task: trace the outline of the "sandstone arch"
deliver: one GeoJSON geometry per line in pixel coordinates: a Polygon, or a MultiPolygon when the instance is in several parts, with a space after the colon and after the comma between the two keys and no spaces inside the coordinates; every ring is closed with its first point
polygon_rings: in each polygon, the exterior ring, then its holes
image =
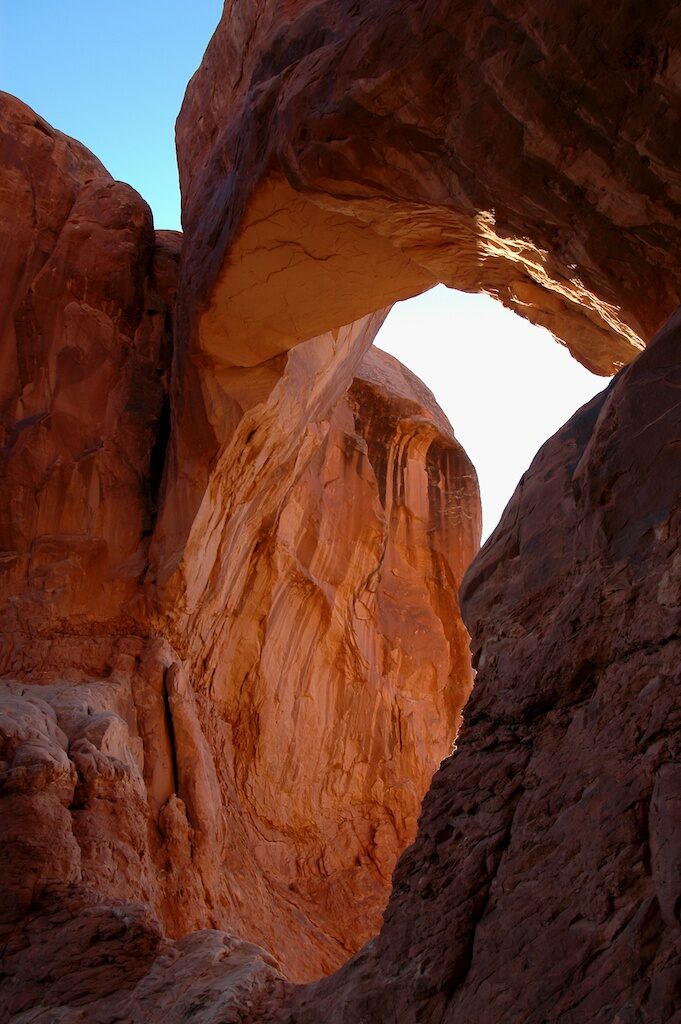
{"type": "MultiPolygon", "coordinates": [[[[678,14],[667,5],[602,4],[595,15],[579,2],[559,13],[543,4],[428,2],[313,3],[237,2],[229,2],[201,66],[189,85],[177,126],[185,235],[180,315],[185,364],[183,383],[195,378],[191,407],[206,409],[205,432],[196,453],[184,449],[182,458],[202,466],[229,424],[239,367],[254,367],[329,330],[364,331],[364,317],[440,282],[465,290],[484,290],[551,332],[593,372],[610,374],[631,360],[679,303],[678,185],[675,168],[678,115],[675,55],[679,36],[678,14]]],[[[204,487],[180,491],[172,504],[162,580],[179,562],[204,487]]]]}
{"type": "MultiPolygon", "coordinates": [[[[173,320],[181,242],[180,235],[153,231],[149,208],[131,188],[112,179],[91,153],[53,129],[20,101],[0,95],[0,157],[7,187],[0,195],[4,297],[1,350],[5,372],[0,386],[0,750],[4,759],[1,813],[8,866],[3,880],[3,936],[30,924],[30,906],[48,903],[55,885],[65,906],[140,900],[147,908],[140,927],[156,919],[168,936],[204,927],[226,928],[277,951],[292,977],[308,978],[336,967],[377,929],[398,852],[415,836],[418,810],[432,771],[449,749],[473,678],[456,593],[481,531],[476,474],[431,394],[391,357],[366,351],[383,319],[383,310],[256,366],[209,371],[184,358],[173,320]]],[[[152,924],[146,949],[155,950],[161,932],[152,924]]]]}
{"type": "MultiPolygon", "coordinates": [[[[519,312],[551,329],[583,363],[600,373],[612,373],[638,354],[679,303],[679,199],[677,174],[679,106],[679,13],[670,5],[570,4],[558,11],[542,3],[294,3],[230,4],[187,95],[178,125],[186,236],[183,288],[186,358],[206,380],[247,378],[249,367],[314,340],[323,330],[349,331],[371,312],[438,282],[488,291],[519,312]]],[[[460,755],[436,783],[421,844],[403,861],[382,937],[336,978],[295,994],[286,1003],[292,1020],[339,1019],[368,1013],[370,1019],[449,1019],[446,1013],[484,1012],[465,985],[483,904],[475,903],[483,875],[475,852],[478,807],[457,838],[464,842],[453,881],[445,858],[441,881],[421,893],[420,880],[439,859],[445,806],[459,805],[451,779],[460,755]],[[437,903],[452,886],[453,917],[443,922],[459,937],[438,945],[431,932],[437,903]],[[422,935],[415,940],[411,927],[422,910],[422,935]]],[[[491,751],[479,761],[497,782],[498,803],[480,834],[481,850],[494,866],[496,826],[504,844],[503,805],[514,806],[513,776],[523,772],[528,749],[511,730],[494,769],[496,726],[487,734],[488,706],[503,715],[484,686],[470,714],[481,716],[470,742],[491,751]]],[[[530,572],[540,564],[541,530],[526,541],[521,517],[522,489],[479,575],[482,582],[523,551],[530,572]]],[[[582,451],[601,406],[597,404],[584,426],[579,418],[546,457],[560,464],[563,484],[571,476],[562,444],[582,451]]],[[[574,592],[600,578],[615,536],[606,531],[606,545],[574,592]]],[[[499,960],[498,1019],[526,1011],[504,1002],[503,964],[499,960]]],[[[658,987],[650,1012],[664,1015],[665,997],[658,987]]],[[[607,985],[589,1003],[606,1014],[607,985]]],[[[542,500],[571,503],[545,486],[542,500]]],[[[535,474],[551,479],[555,468],[540,462],[535,474]]],[[[660,939],[672,964],[673,933],[660,939]]],[[[556,675],[571,679],[572,666],[561,662],[556,675]]],[[[585,666],[573,675],[582,687],[590,672],[585,666]]],[[[560,1011],[570,1021],[573,1011],[567,1001],[560,1011]]],[[[542,568],[551,580],[556,565],[542,568]]]]}
{"type": "MultiPolygon", "coordinates": [[[[77,1016],[92,994],[47,977],[37,997],[31,961],[45,936],[57,935],[55,963],[67,980],[83,948],[114,958],[121,991],[112,996],[110,976],[92,998],[119,1015],[211,1012],[301,1022],[354,1019],[447,1021],[472,1013],[498,1020],[559,1019],[673,1020],[679,988],[676,841],[664,824],[677,805],[678,509],[673,457],[678,438],[678,322],[673,322],[604,396],[568,424],[543,451],[465,587],[481,677],[459,754],[436,776],[417,843],[401,863],[382,935],[334,978],[300,990],[285,987],[268,957],[214,933],[170,944],[132,894],[179,932],[197,908],[196,926],[229,901],[230,921],[255,926],[239,903],[238,884],[265,904],[287,871],[251,872],[238,798],[249,792],[249,775],[218,777],[220,758],[235,739],[253,748],[258,715],[211,716],[211,698],[224,699],[232,669],[247,692],[264,641],[259,596],[269,590],[271,517],[292,497],[288,540],[302,524],[305,504],[281,478],[302,480],[318,456],[335,461],[348,420],[348,387],[373,376],[363,359],[388,303],[440,280],[490,292],[554,331],[585,363],[606,372],[630,360],[679,302],[678,183],[679,14],[671,4],[570,4],[555,10],[540,2],[240,2],[233,0],[190,90],[178,128],[186,221],[171,396],[173,424],[161,505],[133,598],[87,635],[66,630],[55,641],[32,632],[3,658],[10,672],[41,672],[9,691],[22,742],[9,748],[13,821],[34,766],[51,841],[48,867],[62,884],[21,920],[12,950],[11,1006],[77,1016]],[[127,809],[99,856],[92,824],[111,803],[127,809]],[[224,612],[244,615],[243,648],[221,658],[224,612]],[[600,824],[593,859],[570,858],[570,840],[595,817],[600,824]],[[640,699],[648,719],[613,725],[607,714],[619,700],[632,710],[640,699]],[[281,287],[261,289],[257,267],[271,248],[281,287]],[[127,865],[121,890],[113,870],[103,884],[95,866],[116,854],[127,865]],[[156,829],[149,847],[127,843],[149,811],[156,829]],[[228,892],[214,884],[226,852],[236,853],[228,892]],[[48,677],[74,665],[79,698],[48,677]],[[215,814],[214,788],[233,785],[228,815],[215,814]],[[569,898],[581,876],[594,884],[574,911],[569,898]],[[137,739],[153,754],[143,772],[133,752],[137,739]],[[551,944],[541,947],[544,905],[550,907],[551,944]],[[614,779],[611,792],[590,784],[599,771],[614,779]],[[446,95],[446,117],[430,100],[446,95]],[[183,997],[167,1004],[174,980],[183,997]],[[544,600],[557,612],[542,620],[544,600]]],[[[442,437],[440,489],[459,495],[468,546],[475,544],[475,495],[470,470],[451,438],[442,437]]],[[[415,435],[415,456],[439,424],[429,403],[398,393],[398,440],[415,435]]],[[[305,903],[283,900],[259,937],[282,950],[305,903]]],[[[29,138],[51,140],[60,174],[72,175],[74,150],[28,114],[29,138]]],[[[150,226],[142,207],[135,225],[142,240],[141,280],[154,280],[150,226]]],[[[308,925],[287,966],[295,972],[317,941],[308,925]]],[[[74,197],[101,169],[80,152],[74,197]]],[[[45,849],[38,818],[17,845],[45,849]]],[[[37,881],[29,871],[16,885],[23,910],[37,881]]],[[[136,319],[109,306],[104,311],[135,333],[136,319]]],[[[144,468],[130,491],[146,511],[144,468]]],[[[16,588],[35,581],[17,573],[6,609],[16,610],[16,588]]],[[[34,253],[50,256],[51,221],[34,253]]]]}
{"type": "Polygon", "coordinates": [[[670,130],[676,124],[674,46],[678,39],[678,18],[669,5],[600,5],[597,13],[576,2],[560,14],[541,3],[372,2],[360,5],[333,3],[230,3],[187,94],[177,128],[186,239],[185,301],[199,307],[199,347],[230,363],[251,363],[440,282],[467,290],[486,290],[552,332],[595,372],[609,373],[630,360],[679,302],[675,268],[679,241],[673,214],[677,201],[670,130]]]}

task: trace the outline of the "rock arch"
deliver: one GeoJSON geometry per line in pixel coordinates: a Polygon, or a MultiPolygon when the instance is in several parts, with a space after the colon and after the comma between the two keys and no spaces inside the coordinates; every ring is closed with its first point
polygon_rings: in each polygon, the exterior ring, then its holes
{"type": "MultiPolygon", "coordinates": [[[[593,16],[580,2],[559,13],[541,3],[402,2],[254,4],[230,1],[201,65],[190,84],[176,125],[185,235],[179,318],[183,390],[191,389],[191,402],[177,396],[178,444],[187,436],[181,459],[201,467],[220,446],[244,380],[293,347],[332,330],[354,334],[352,361],[371,340],[368,317],[439,282],[465,290],[484,290],[534,322],[546,327],[590,370],[609,375],[630,361],[680,302],[678,268],[680,243],[675,163],[678,120],[675,46],[679,37],[678,14],[665,3],[645,8],[604,3],[593,16]],[[206,411],[198,450],[191,450],[198,407],[206,411]],[[191,408],[192,430],[182,431],[184,407],[191,408]]],[[[167,509],[168,530],[159,574],[162,582],[178,564],[205,488],[180,487],[167,509]]]]}
{"type": "MultiPolygon", "coordinates": [[[[435,776],[418,841],[401,862],[381,937],[329,981],[293,991],[257,951],[211,932],[173,945],[160,935],[154,913],[171,933],[228,919],[289,956],[288,969],[301,977],[330,934],[318,920],[294,932],[307,905],[283,887],[275,897],[282,914],[254,923],[252,905],[266,905],[288,871],[274,828],[263,836],[269,873],[239,803],[254,792],[248,772],[219,774],[237,746],[257,760],[261,705],[238,699],[261,692],[254,668],[266,646],[272,582],[285,577],[298,603],[311,590],[313,614],[330,621],[323,580],[286,572],[302,550],[314,561],[323,531],[300,489],[311,467],[331,482],[341,460],[353,489],[364,488],[376,435],[364,437],[354,416],[379,376],[397,420],[397,450],[413,432],[421,460],[429,437],[437,437],[440,497],[451,492],[468,552],[475,545],[476,501],[472,470],[428,401],[400,370],[362,362],[389,303],[440,282],[487,291],[551,330],[586,364],[606,374],[631,360],[679,303],[679,13],[671,4],[515,2],[228,0],[220,27],[188,92],[177,128],[185,223],[170,390],[172,430],[152,538],[141,526],[128,545],[143,556],[138,577],[127,560],[108,566],[108,536],[94,538],[106,586],[123,571],[125,596],[80,633],[67,618],[56,638],[32,629],[2,655],[13,719],[8,820],[31,824],[8,834],[31,863],[15,860],[5,912],[13,929],[11,1006],[68,1008],[59,980],[36,987],[32,962],[53,934],[55,965],[70,977],[70,950],[93,946],[116,964],[117,1013],[167,1013],[168,976],[185,987],[172,1012],[195,1012],[196,997],[255,1019],[446,1021],[473,1013],[506,1022],[554,1013],[558,1020],[670,1020],[678,990],[677,849],[664,824],[678,803],[674,668],[678,660],[678,521],[672,445],[678,437],[678,323],[674,321],[603,397],[575,417],[542,452],[464,588],[480,677],[459,753],[435,776]],[[592,819],[600,822],[593,855],[571,856],[570,842],[592,819]],[[648,719],[612,724],[612,706],[639,707],[648,719]],[[570,896],[582,876],[594,885],[575,909],[570,896]],[[224,625],[244,612],[240,646],[224,625]],[[551,944],[541,947],[544,906],[550,907],[551,944]],[[285,544],[278,552],[267,546],[275,518],[285,544]],[[39,780],[42,818],[33,812],[31,778],[39,780]],[[613,780],[610,790],[592,782],[598,772],[613,780]]],[[[12,271],[22,295],[74,226],[68,212],[95,192],[117,231],[135,233],[132,279],[121,310],[103,284],[87,316],[108,336],[107,316],[130,343],[162,344],[180,240],[154,240],[145,205],[109,180],[100,164],[24,109],[9,116],[47,161],[49,188],[66,179],[59,226],[51,213],[12,271]],[[140,297],[162,284],[146,322],[140,297]]],[[[407,567],[418,560],[439,586],[412,606],[425,614],[451,611],[439,588],[447,569],[436,548],[408,554],[401,515],[410,510],[428,532],[434,525],[418,503],[397,510],[391,542],[407,567]]],[[[5,613],[15,614],[18,594],[33,608],[55,610],[54,591],[35,603],[36,574],[13,571],[33,554],[31,536],[24,552],[9,551],[5,613]]],[[[22,412],[32,368],[17,364],[5,403],[9,467],[22,429],[39,430],[22,412]]],[[[82,301],[66,249],[56,262],[66,281],[63,294],[41,279],[38,298],[58,309],[82,301]]],[[[142,460],[125,496],[145,523],[147,473],[142,460]]],[[[76,566],[74,536],[65,532],[46,557],[76,566]]],[[[368,840],[375,868],[385,873],[383,819],[368,840]]],[[[112,999],[110,975],[95,994],[70,986],[80,1000],[112,999]]],[[[294,643],[309,654],[305,630],[309,616],[295,616],[294,643]]],[[[354,640],[362,644],[365,603],[358,602],[354,640]]],[[[405,748],[401,721],[394,720],[392,752],[405,748]]],[[[364,574],[362,593],[377,602],[374,577],[364,574]]],[[[60,468],[84,454],[65,445],[60,468]]],[[[61,406],[69,397],[48,388],[45,400],[61,406]]],[[[339,568],[328,543],[323,554],[331,575],[339,568]]],[[[392,455],[374,458],[376,482],[392,455]]],[[[288,653],[275,643],[268,654],[274,664],[288,653]]],[[[447,580],[452,595],[465,557],[447,580]]],[[[13,353],[17,318],[7,328],[13,353]]]]}

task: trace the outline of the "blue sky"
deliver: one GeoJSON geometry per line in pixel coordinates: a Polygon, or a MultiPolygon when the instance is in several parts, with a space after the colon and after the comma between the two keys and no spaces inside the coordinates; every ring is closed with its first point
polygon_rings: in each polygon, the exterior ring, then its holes
{"type": "Polygon", "coordinates": [[[187,82],[198,66],[222,11],[222,0],[136,0],[117,0],[113,3],[90,0],[0,0],[0,89],[18,96],[57,129],[78,138],[100,158],[112,175],[134,186],[152,206],[158,228],[179,228],[179,201],[174,142],[174,124],[187,82]]]}
{"type": "MultiPolygon", "coordinates": [[[[134,186],[152,207],[157,228],[179,228],[179,197],[174,142],[174,124],[188,80],[198,66],[222,11],[222,0],[118,0],[112,4],[94,0],[0,0],[0,88],[21,97],[52,125],[87,144],[114,176],[134,186]]],[[[378,338],[378,346],[391,352],[409,366],[434,392],[478,470],[481,487],[485,535],[494,527],[520,476],[544,441],[579,407],[608,382],[587,372],[545,331],[534,327],[485,296],[469,296],[440,287],[394,307],[378,338]]]]}

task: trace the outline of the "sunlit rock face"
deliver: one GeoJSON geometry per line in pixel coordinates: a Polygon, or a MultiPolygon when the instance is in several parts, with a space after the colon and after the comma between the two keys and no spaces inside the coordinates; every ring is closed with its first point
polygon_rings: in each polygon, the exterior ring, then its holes
{"type": "MultiPolygon", "coordinates": [[[[282,359],[220,374],[215,392],[245,409],[230,438],[222,447],[178,566],[158,588],[168,634],[188,667],[221,792],[229,795],[221,812],[224,831],[207,828],[208,851],[203,874],[217,922],[275,951],[290,977],[310,978],[339,964],[378,928],[396,855],[414,837],[420,800],[435,766],[450,749],[471,683],[468,640],[458,612],[457,589],[479,540],[480,517],[476,475],[428,390],[394,360],[379,352],[358,359],[382,320],[381,315],[298,346],[282,359]],[[355,378],[345,395],[336,392],[351,367],[355,378]]],[[[170,478],[158,536],[158,550],[179,490],[170,478]]]]}
{"type": "MultiPolygon", "coordinates": [[[[184,957],[167,939],[206,927],[227,929],[274,952],[289,977],[306,980],[335,968],[378,930],[396,857],[415,836],[419,807],[433,771],[451,748],[472,682],[468,636],[458,611],[458,586],[480,542],[480,512],[476,474],[429,391],[393,358],[369,349],[385,310],[302,343],[291,353],[252,367],[216,370],[197,379],[184,336],[173,338],[173,311],[182,238],[154,230],[147,205],[130,187],[114,181],[94,157],[12,97],[2,96],[3,255],[2,556],[0,735],[3,834],[2,929],[18,980],[2,1006],[6,1016],[41,1005],[35,971],[46,958],[56,963],[51,1000],[74,999],[80,942],[94,942],[86,919],[102,920],[101,956],[126,964],[139,945],[141,962],[123,987],[128,991],[157,956],[184,957]],[[110,922],[129,918],[135,950],[110,922]],[[198,502],[185,509],[186,479],[198,502]]],[[[93,982],[92,1005],[109,991],[102,979],[93,982]]]]}
{"type": "MultiPolygon", "coordinates": [[[[273,510],[264,483],[280,486],[264,469],[245,527],[224,533],[226,577],[216,584],[224,595],[215,643],[203,645],[208,731],[213,748],[222,752],[217,764],[224,786],[235,787],[238,811],[222,856],[239,881],[238,930],[274,949],[295,977],[308,977],[339,962],[378,929],[397,852],[414,839],[420,803],[435,766],[450,749],[472,681],[467,637],[455,594],[478,542],[480,526],[476,474],[426,389],[393,358],[375,351],[364,359],[346,396],[336,406],[323,442],[279,508],[273,510]],[[265,900],[276,903],[276,929],[253,912],[265,900]],[[229,848],[239,830],[249,837],[242,856],[229,848]],[[262,895],[253,868],[271,891],[262,895]],[[314,928],[298,924],[301,908],[314,928]]],[[[201,602],[201,622],[217,597],[207,593],[201,602]]]]}
{"type": "Polygon", "coordinates": [[[468,572],[461,592],[464,617],[472,634],[477,677],[454,756],[443,763],[424,802],[418,838],[399,862],[382,933],[334,977],[284,995],[273,1019],[298,1024],[357,1020],[415,1022],[484,1021],[488,1024],[552,1020],[573,1024],[618,1021],[677,1021],[681,988],[680,872],[681,742],[679,675],[681,604],[680,502],[678,456],[681,439],[681,310],[642,355],[544,445],[522,480],[499,525],[468,572]]]}
{"type": "Polygon", "coordinates": [[[583,363],[605,374],[630,361],[679,302],[678,154],[679,12],[670,6],[421,3],[229,2],[177,124],[186,236],[154,235],[147,206],[85,151],[10,97],[2,100],[2,505],[2,883],[0,1020],[83,1021],[426,1022],[667,1024],[678,1016],[681,982],[678,907],[678,566],[679,322],[671,321],[652,346],[542,449],[461,590],[479,676],[454,753],[434,776],[414,842],[398,863],[382,930],[344,967],[323,982],[292,986],[335,967],[377,930],[396,854],[414,837],[418,804],[433,768],[450,747],[471,682],[457,592],[480,533],[475,474],[427,390],[393,360],[369,351],[390,303],[440,282],[490,293],[555,333],[583,363]]]}
{"type": "Polygon", "coordinates": [[[606,375],[630,360],[679,303],[678,73],[679,10],[672,4],[552,4],[541,1],[488,3],[319,0],[228,0],[220,25],[187,92],[177,129],[186,232],[185,301],[200,312],[198,346],[203,352],[237,365],[249,365],[438,282],[466,290],[489,292],[520,313],[553,331],[587,367],[606,375]]]}

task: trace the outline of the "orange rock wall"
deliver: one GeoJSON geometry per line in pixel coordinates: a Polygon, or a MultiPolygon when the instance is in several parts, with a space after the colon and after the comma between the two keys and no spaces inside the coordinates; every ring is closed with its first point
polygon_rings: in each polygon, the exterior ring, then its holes
{"type": "MultiPolygon", "coordinates": [[[[264,920],[254,933],[248,894],[243,895],[241,931],[271,948],[300,975],[320,968],[306,966],[314,955],[287,911],[292,900],[325,935],[323,969],[370,937],[380,920],[397,851],[413,840],[420,803],[433,767],[450,748],[471,683],[467,636],[461,624],[456,592],[480,529],[475,473],[425,389],[392,358],[376,352],[366,357],[347,395],[336,407],[326,437],[277,512],[249,510],[248,533],[254,545],[217,624],[218,641],[203,645],[209,659],[204,671],[211,712],[205,723],[214,748],[224,751],[216,767],[224,782],[236,788],[241,828],[250,829],[253,866],[275,890],[285,927],[272,937],[264,920]],[[299,954],[288,947],[290,933],[298,934],[299,954]]],[[[232,850],[222,853],[231,871],[242,871],[232,850]]],[[[240,553],[237,547],[224,553],[225,564],[240,553]]],[[[242,528],[233,543],[244,543],[242,528]]]]}
{"type": "Polygon", "coordinates": [[[97,159],[79,144],[55,132],[31,110],[2,93],[0,105],[3,175],[0,203],[2,316],[1,328],[0,423],[0,548],[3,554],[0,581],[0,627],[4,639],[3,670],[36,633],[51,637],[62,632],[96,632],[98,622],[117,619],[122,630],[146,568],[146,558],[155,516],[163,457],[163,408],[172,348],[170,312],[174,299],[180,236],[171,232],[154,233],[149,207],[129,186],[113,181],[97,159]]]}
{"type": "Polygon", "coordinates": [[[420,787],[452,735],[469,682],[456,590],[477,538],[479,512],[471,468],[424,389],[391,361],[366,355],[390,303],[439,282],[489,293],[554,332],[584,364],[605,374],[631,361],[679,303],[679,10],[669,4],[391,2],[231,0],[185,101],[177,127],[185,222],[168,382],[166,313],[172,301],[171,240],[154,241],[145,207],[83,150],[7,99],[5,203],[17,247],[3,239],[10,317],[3,322],[3,472],[20,500],[6,503],[2,745],[4,1019],[92,1019],[325,1022],[490,1020],[671,1024],[679,1007],[678,817],[678,321],[543,449],[463,587],[479,677],[455,754],[434,777],[415,843],[399,862],[382,932],[334,977],[302,988],[286,984],[268,953],[217,930],[169,938],[211,924],[277,951],[290,978],[307,978],[336,964],[373,929],[393,855],[412,834],[420,787]],[[167,386],[172,422],[160,486],[154,468],[167,386]],[[157,376],[140,403],[130,396],[150,365],[157,376]]]}
{"type": "Polygon", "coordinates": [[[418,809],[433,770],[452,745],[473,675],[455,593],[479,542],[480,514],[475,473],[428,390],[388,355],[366,352],[385,315],[383,310],[344,330],[328,333],[265,365],[182,378],[192,356],[172,329],[180,235],[153,232],[149,209],[129,187],[113,181],[95,158],[10,97],[2,97],[3,157],[21,203],[8,190],[5,259],[14,315],[5,321],[2,474],[2,755],[6,776],[0,810],[8,837],[3,902],[5,925],[15,925],[42,893],[69,884],[106,900],[142,901],[172,937],[207,926],[231,929],[274,950],[291,976],[306,979],[337,966],[378,928],[397,854],[415,835],[418,809]],[[181,498],[188,489],[197,500],[186,517],[181,498]]]}

